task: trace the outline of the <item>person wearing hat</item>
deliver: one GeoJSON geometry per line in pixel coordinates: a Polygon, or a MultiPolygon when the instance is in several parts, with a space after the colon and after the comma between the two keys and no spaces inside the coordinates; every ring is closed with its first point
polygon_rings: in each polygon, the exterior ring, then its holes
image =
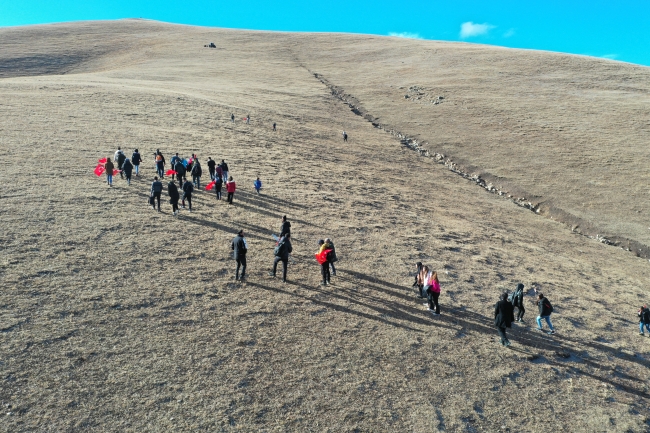
{"type": "Polygon", "coordinates": [[[231,243],[231,247],[233,251],[233,256],[237,263],[235,280],[244,280],[245,276],[246,266],[247,243],[244,236],[244,232],[242,228],[238,233],[231,243]],[[241,266],[241,279],[239,274],[240,268],[241,266]]]}
{"type": "Polygon", "coordinates": [[[500,297],[500,300],[495,305],[494,315],[495,319],[495,325],[501,338],[501,344],[506,347],[510,346],[510,342],[507,337],[506,332],[506,328],[509,328],[514,320],[514,308],[508,300],[508,292],[503,292],[500,297]]]}
{"type": "Polygon", "coordinates": [[[511,297],[511,302],[513,306],[518,308],[518,313],[516,317],[516,322],[523,322],[523,318],[525,311],[523,300],[524,292],[523,290],[525,286],[521,283],[519,283],[516,288],[511,297]]]}

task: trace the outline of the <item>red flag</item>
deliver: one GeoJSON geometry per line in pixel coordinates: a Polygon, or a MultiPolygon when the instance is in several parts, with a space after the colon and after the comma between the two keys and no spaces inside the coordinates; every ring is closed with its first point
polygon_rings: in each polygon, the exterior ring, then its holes
{"type": "Polygon", "coordinates": [[[327,255],[333,250],[329,249],[326,249],[319,253],[316,253],[315,256],[318,263],[322,265],[323,264],[327,262],[327,255]]]}
{"type": "Polygon", "coordinates": [[[119,172],[120,174],[120,170],[116,169],[114,169],[113,172],[113,176],[116,176],[119,172]]]}
{"type": "Polygon", "coordinates": [[[107,162],[107,158],[102,158],[98,160],[98,163],[101,164],[105,164],[107,162]]]}
{"type": "Polygon", "coordinates": [[[95,169],[94,172],[97,176],[101,176],[105,171],[104,165],[98,164],[95,169]]]}
{"type": "Polygon", "coordinates": [[[177,174],[177,172],[171,169],[169,171],[168,169],[165,173],[166,176],[175,175],[177,174]]]}
{"type": "Polygon", "coordinates": [[[209,191],[213,189],[216,183],[216,181],[213,181],[208,184],[207,184],[205,189],[209,191]]]}

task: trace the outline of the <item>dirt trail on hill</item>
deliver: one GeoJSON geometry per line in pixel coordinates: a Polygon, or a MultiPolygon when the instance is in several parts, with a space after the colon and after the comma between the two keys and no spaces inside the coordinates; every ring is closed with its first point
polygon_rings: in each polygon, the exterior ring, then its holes
{"type": "Polygon", "coordinates": [[[572,56],[364,36],[289,34],[209,29],[127,20],[1,30],[0,66],[9,64],[0,83],[0,181],[3,185],[0,242],[0,402],[3,412],[0,430],[213,431],[647,431],[650,427],[650,338],[638,336],[637,307],[647,300],[648,260],[592,239],[475,185],[473,174],[516,197],[524,197],[543,212],[549,204],[646,245],[642,169],[647,68],[572,56]],[[231,207],[203,190],[195,194],[193,212],[174,217],[164,194],[161,214],[146,206],[153,173],[151,154],[160,148],[169,161],[174,152],[227,161],[239,188],[231,207]],[[526,284],[526,322],[510,329],[512,350],[499,346],[492,309],[502,290],[514,288],[518,281],[526,284]],[[91,172],[100,157],[112,156],[117,146],[143,154],[142,176],[129,186],[118,177],[112,189],[91,172]],[[429,264],[441,274],[441,317],[432,317],[411,288],[416,261],[429,264]],[[286,284],[267,275],[282,214],[292,222],[293,259],[286,284]],[[319,287],[319,268],[313,258],[318,238],[333,238],[340,261],[330,287],[319,287]],[[538,284],[554,305],[555,336],[535,332],[532,284],[538,284]],[[247,282],[235,282],[229,241],[243,228],[249,243],[247,282]],[[466,170],[467,180],[434,159],[436,151],[466,170]],[[44,56],[84,59],[55,68],[44,56]],[[337,89],[358,101],[358,114],[341,101],[337,89]],[[412,150],[414,139],[429,146],[431,159],[412,150]],[[261,196],[254,193],[253,182],[258,175],[264,183],[261,196]],[[566,132],[542,126],[562,119],[566,132]],[[565,93],[566,110],[559,109],[557,93],[565,93]],[[29,47],[36,38],[42,40],[36,53],[29,47]],[[586,182],[600,171],[599,185],[586,182]],[[605,98],[612,113],[601,114],[605,98]],[[214,40],[218,49],[202,48],[214,40]],[[240,120],[250,113],[251,125],[240,120]]]}

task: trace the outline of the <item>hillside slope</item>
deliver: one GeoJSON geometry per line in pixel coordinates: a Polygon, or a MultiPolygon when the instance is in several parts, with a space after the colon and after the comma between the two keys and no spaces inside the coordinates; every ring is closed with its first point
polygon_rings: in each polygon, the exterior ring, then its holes
{"type": "Polygon", "coordinates": [[[543,202],[591,223],[589,215],[618,234],[645,244],[641,195],[642,119],[648,69],[584,58],[454,44],[347,35],[319,35],[234,31],[128,20],[0,30],[0,60],[34,57],[29,65],[6,67],[0,83],[0,179],[2,183],[0,279],[0,404],[4,405],[2,431],[373,431],[650,431],[649,387],[650,339],[638,336],[636,309],[647,300],[648,260],[573,232],[564,224],[522,208],[403,145],[390,129],[429,142],[429,146],[486,176],[495,176],[510,193],[536,194],[543,202]],[[203,190],[194,196],[194,212],[173,217],[165,195],[161,214],[146,206],[153,170],[150,155],[160,148],[169,159],[174,152],[227,161],[239,187],[232,207],[203,190]],[[537,284],[555,305],[556,336],[535,332],[533,292],[527,291],[525,324],[512,326],[510,350],[498,345],[492,309],[502,289],[537,284]],[[111,188],[91,173],[99,157],[111,156],[118,146],[144,154],[143,175],[129,186],[121,179],[111,188]],[[413,267],[420,260],[440,272],[442,316],[432,317],[411,289],[413,267]],[[268,276],[281,215],[291,220],[294,251],[287,284],[268,276]],[[319,286],[319,269],[313,258],[318,238],[333,238],[340,260],[331,286],[319,286]],[[230,241],[238,229],[246,230],[249,246],[247,282],[235,282],[230,241]],[[602,151],[592,146],[599,130],[621,137],[605,169],[597,165],[602,151]],[[437,106],[404,94],[414,85],[444,99],[437,106]],[[375,126],[331,93],[338,88],[386,130],[375,126]],[[561,105],[544,103],[568,89],[567,79],[585,84],[561,105]],[[595,190],[585,182],[596,171],[607,177],[595,190]],[[552,64],[554,72],[542,80],[534,68],[552,64]],[[50,66],[73,56],[84,59],[58,69],[50,66]],[[259,175],[265,186],[256,196],[251,183],[259,175]],[[615,129],[631,113],[635,127],[615,129]],[[516,127],[535,112],[547,117],[516,127]],[[599,113],[608,91],[610,116],[599,113]],[[561,119],[567,131],[549,131],[561,119]],[[490,80],[499,71],[510,79],[490,80]],[[213,41],[218,49],[202,48],[213,41]]]}

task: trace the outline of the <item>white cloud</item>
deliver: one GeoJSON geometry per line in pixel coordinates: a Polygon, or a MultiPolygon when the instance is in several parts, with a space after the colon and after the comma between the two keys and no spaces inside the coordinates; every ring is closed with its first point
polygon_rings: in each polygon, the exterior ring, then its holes
{"type": "Polygon", "coordinates": [[[600,57],[612,60],[614,60],[618,58],[618,55],[616,54],[607,54],[600,56],[600,57]]]}
{"type": "Polygon", "coordinates": [[[390,31],[389,36],[396,37],[404,38],[417,39],[423,39],[418,33],[404,32],[391,32],[390,31]]]}
{"type": "Polygon", "coordinates": [[[486,34],[492,29],[496,27],[487,23],[480,24],[476,24],[470,21],[471,22],[466,22],[461,24],[460,37],[463,39],[471,37],[480,36],[486,34]]]}
{"type": "Polygon", "coordinates": [[[515,35],[515,30],[513,29],[509,29],[508,31],[503,34],[504,39],[505,38],[509,38],[515,35]]]}

